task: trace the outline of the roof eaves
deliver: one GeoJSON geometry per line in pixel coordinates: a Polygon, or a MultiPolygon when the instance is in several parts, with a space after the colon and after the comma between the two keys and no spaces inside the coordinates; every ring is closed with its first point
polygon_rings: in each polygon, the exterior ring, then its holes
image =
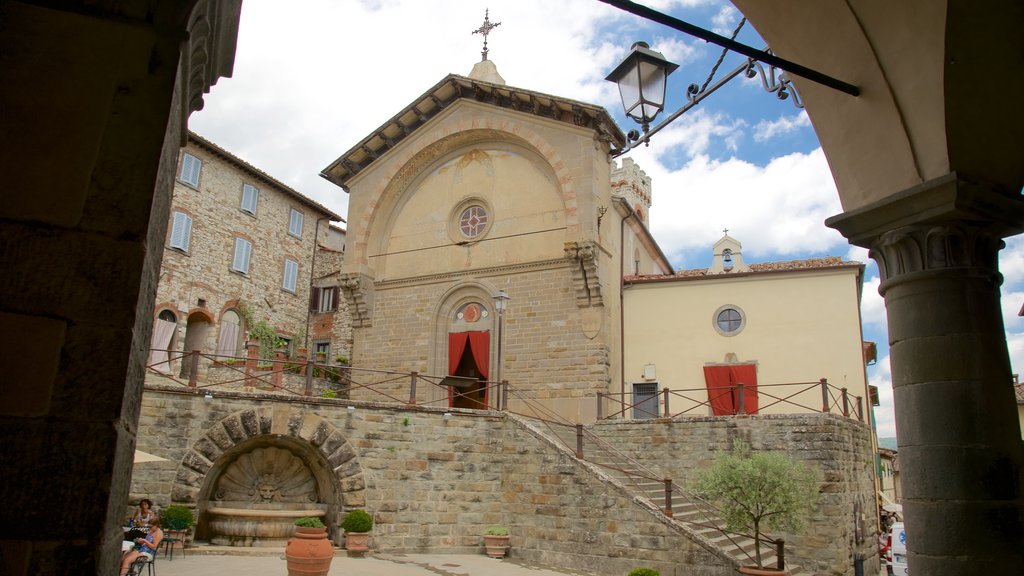
{"type": "Polygon", "coordinates": [[[334,221],[347,222],[343,218],[319,203],[304,195],[218,145],[192,131],[188,131],[188,140],[195,143],[208,151],[213,153],[253,176],[277,188],[307,205],[316,209],[334,221]]]}

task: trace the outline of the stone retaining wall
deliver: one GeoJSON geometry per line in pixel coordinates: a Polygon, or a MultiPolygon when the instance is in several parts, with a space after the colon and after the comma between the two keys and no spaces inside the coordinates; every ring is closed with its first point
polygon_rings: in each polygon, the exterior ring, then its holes
{"type": "MultiPolygon", "coordinates": [[[[523,422],[496,412],[453,411],[445,418],[445,409],[358,404],[350,411],[346,401],[317,398],[283,398],[270,395],[218,392],[212,400],[188,390],[148,387],[143,397],[137,448],[171,460],[136,465],[132,480],[132,497],[150,496],[159,510],[190,495],[180,481],[193,475],[199,439],[210,437],[210,430],[245,413],[288,422],[322,422],[332,430],[327,441],[299,425],[266,424],[290,440],[321,442],[320,451],[327,454],[337,445],[349,445],[356,456],[346,463],[347,484],[340,491],[358,490],[358,496],[333,503],[338,509],[360,503],[376,518],[370,545],[375,550],[393,552],[482,553],[482,531],[489,525],[506,525],[511,532],[511,557],[552,566],[569,567],[598,574],[621,575],[638,566],[654,566],[665,576],[725,576],[732,573],[730,562],[676,531],[656,508],[637,501],[623,488],[602,480],[603,473],[576,459],[571,452],[536,435],[523,422]]],[[[847,476],[861,477],[860,452],[852,447],[861,435],[834,417],[806,416],[788,420],[782,418],[748,419],[730,427],[715,419],[689,424],[652,422],[594,426],[601,435],[620,438],[623,447],[639,450],[653,459],[659,450],[675,465],[686,467],[711,459],[712,447],[722,447],[738,433],[749,434],[755,447],[782,442],[814,446],[796,453],[825,462],[838,456],[842,462],[830,465],[826,511],[850,518],[847,476]]],[[[854,574],[833,569],[833,543],[849,536],[845,522],[823,522],[802,539],[790,539],[794,553],[814,543],[820,544],[823,570],[812,574],[854,574]]]]}
{"type": "Polygon", "coordinates": [[[852,575],[855,555],[860,554],[865,560],[866,573],[873,574],[878,572],[878,517],[874,496],[874,460],[870,448],[870,429],[865,424],[833,414],[807,414],[740,417],[701,417],[629,421],[603,421],[588,428],[604,440],[650,469],[684,487],[688,486],[698,470],[711,464],[717,452],[730,449],[737,437],[747,441],[753,449],[784,452],[821,470],[823,481],[818,511],[801,534],[771,534],[786,540],[786,556],[789,562],[803,567],[805,573],[817,575],[852,575]]]}

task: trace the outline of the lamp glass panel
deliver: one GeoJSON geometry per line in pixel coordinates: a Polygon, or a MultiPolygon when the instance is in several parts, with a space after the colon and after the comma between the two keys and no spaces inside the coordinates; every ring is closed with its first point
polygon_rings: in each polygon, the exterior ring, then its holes
{"type": "Polygon", "coordinates": [[[639,75],[635,69],[630,71],[619,79],[618,85],[625,113],[629,116],[636,118],[636,114],[641,112],[635,110],[640,103],[640,88],[639,75]]]}
{"type": "Polygon", "coordinates": [[[664,105],[665,85],[665,75],[663,66],[649,62],[639,62],[639,73],[640,77],[642,94],[645,101],[656,106],[660,109],[664,105]]]}

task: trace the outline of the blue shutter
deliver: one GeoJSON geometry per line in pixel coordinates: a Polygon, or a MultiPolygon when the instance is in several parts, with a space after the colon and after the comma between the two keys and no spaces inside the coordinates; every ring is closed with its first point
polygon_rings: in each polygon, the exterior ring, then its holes
{"type": "Polygon", "coordinates": [[[189,248],[192,219],[190,216],[181,212],[174,212],[170,242],[170,246],[187,252],[189,248]]]}
{"type": "Polygon", "coordinates": [[[241,207],[242,210],[255,215],[259,193],[258,189],[251,185],[247,184],[243,184],[243,191],[241,207]]]}
{"type": "Polygon", "coordinates": [[[289,291],[294,292],[296,288],[298,267],[297,262],[286,258],[284,269],[284,275],[283,288],[289,291]]]}
{"type": "Polygon", "coordinates": [[[181,180],[195,187],[198,187],[202,161],[201,160],[187,153],[183,153],[182,166],[180,177],[181,180]]]}
{"type": "Polygon", "coordinates": [[[251,242],[241,238],[236,238],[235,245],[235,249],[232,267],[233,270],[248,274],[249,263],[251,250],[251,242]]]}
{"type": "Polygon", "coordinates": [[[302,234],[303,214],[295,209],[291,209],[289,227],[289,233],[293,235],[301,238],[302,234]]]}

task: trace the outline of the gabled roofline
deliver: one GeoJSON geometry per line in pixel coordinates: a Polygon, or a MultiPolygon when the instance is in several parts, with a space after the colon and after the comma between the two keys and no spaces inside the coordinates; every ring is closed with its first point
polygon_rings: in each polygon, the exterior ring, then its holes
{"type": "Polygon", "coordinates": [[[275,187],[326,216],[332,221],[347,222],[343,218],[317,202],[295,190],[207,139],[192,131],[188,131],[188,142],[193,143],[218,156],[257,179],[275,187]]]}
{"type": "Polygon", "coordinates": [[[603,107],[523,89],[481,81],[451,73],[443,79],[321,171],[320,176],[346,190],[348,181],[449,106],[461,99],[470,100],[550,119],[597,132],[599,138],[615,148],[625,147],[625,135],[603,107]]]}

